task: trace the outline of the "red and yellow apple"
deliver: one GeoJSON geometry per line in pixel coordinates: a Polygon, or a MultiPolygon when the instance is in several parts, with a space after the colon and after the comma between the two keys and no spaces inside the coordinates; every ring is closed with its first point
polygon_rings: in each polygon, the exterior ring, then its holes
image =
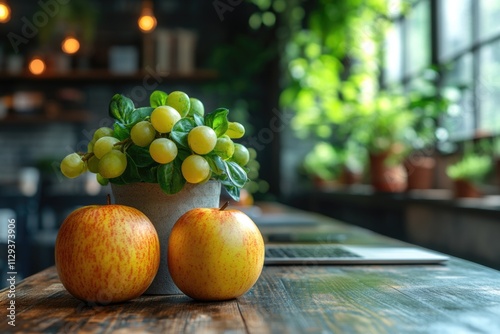
{"type": "Polygon", "coordinates": [[[80,300],[102,304],[121,302],[135,298],[143,294],[152,282],[158,270],[160,259],[160,245],[158,235],[152,223],[141,211],[127,205],[101,205],[85,206],[70,213],[61,226],[57,236],[55,247],[55,262],[60,280],[69,293],[80,300]]]}
{"type": "Polygon", "coordinates": [[[247,292],[257,281],[262,271],[265,251],[263,238],[257,226],[247,215],[238,210],[225,210],[225,205],[221,209],[215,208],[198,208],[188,211],[177,220],[170,234],[168,248],[168,268],[174,282],[181,291],[193,299],[211,301],[232,299],[240,296],[247,292]]]}

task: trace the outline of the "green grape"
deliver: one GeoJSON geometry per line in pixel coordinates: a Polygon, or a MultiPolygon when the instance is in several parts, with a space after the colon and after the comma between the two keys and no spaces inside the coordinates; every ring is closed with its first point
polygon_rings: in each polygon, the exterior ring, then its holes
{"type": "Polygon", "coordinates": [[[217,141],[214,149],[214,153],[215,153],[225,160],[231,158],[234,153],[235,147],[234,148],[234,143],[228,136],[224,135],[219,138],[217,138],[217,141]]]}
{"type": "Polygon", "coordinates": [[[194,116],[192,115],[196,114],[203,117],[204,115],[204,106],[202,102],[198,99],[194,98],[190,98],[190,108],[188,114],[190,116],[194,116]]]}
{"type": "Polygon", "coordinates": [[[60,168],[63,175],[69,178],[74,178],[80,175],[85,172],[86,168],[85,162],[83,161],[81,156],[77,153],[72,153],[68,155],[61,161],[60,168]]]}
{"type": "Polygon", "coordinates": [[[151,118],[151,122],[154,128],[157,131],[161,133],[167,133],[171,132],[172,128],[175,124],[175,123],[181,119],[181,115],[177,110],[172,107],[168,106],[159,106],[152,111],[151,118]]]}
{"type": "Polygon", "coordinates": [[[87,166],[89,171],[93,173],[98,173],[98,165],[100,160],[94,155],[89,159],[87,161],[87,166]]]}
{"type": "Polygon", "coordinates": [[[156,135],[156,131],[152,124],[148,121],[141,121],[136,124],[132,127],[130,135],[132,142],[136,145],[141,147],[145,147],[149,145],[154,139],[156,135]]]}
{"type": "Polygon", "coordinates": [[[249,161],[250,157],[250,154],[248,150],[244,145],[238,143],[234,143],[235,149],[232,158],[232,160],[242,167],[246,165],[249,161]]]}
{"type": "Polygon", "coordinates": [[[108,179],[113,178],[119,177],[126,169],[127,163],[126,155],[122,152],[118,150],[112,150],[105,154],[100,160],[98,166],[98,171],[101,176],[108,179]]]}
{"type": "Polygon", "coordinates": [[[115,144],[119,142],[118,138],[113,137],[105,136],[100,138],[95,142],[93,149],[93,151],[95,155],[98,159],[102,159],[103,156],[112,150],[115,144]]]}
{"type": "Polygon", "coordinates": [[[106,178],[102,177],[102,175],[98,173],[96,175],[96,179],[99,184],[103,186],[106,186],[109,182],[110,181],[106,178]]]}
{"type": "Polygon", "coordinates": [[[202,156],[193,154],[187,157],[183,162],[181,166],[182,175],[183,175],[187,182],[195,184],[203,182],[207,180],[210,176],[210,168],[208,162],[202,156]]]}
{"type": "Polygon", "coordinates": [[[257,152],[254,148],[250,147],[252,148],[248,148],[250,159],[251,160],[255,160],[257,157],[257,152]]]}
{"type": "Polygon", "coordinates": [[[213,150],[216,144],[217,140],[217,136],[214,130],[207,126],[198,126],[192,129],[188,134],[188,144],[192,151],[195,153],[203,155],[203,154],[207,154],[213,150]]]}
{"type": "Polygon", "coordinates": [[[161,164],[166,164],[174,160],[177,155],[178,151],[176,144],[172,140],[165,138],[158,138],[153,141],[150,146],[149,149],[150,154],[153,160],[161,164]]]}
{"type": "Polygon", "coordinates": [[[190,101],[189,97],[186,93],[179,91],[174,91],[169,94],[166,101],[167,106],[173,107],[173,108],[177,110],[182,117],[185,117],[188,113],[190,109],[190,101]]]}
{"type": "Polygon", "coordinates": [[[229,136],[230,138],[237,139],[242,138],[245,133],[245,129],[243,125],[237,122],[228,122],[228,128],[225,134],[229,136]]]}
{"type": "Polygon", "coordinates": [[[113,129],[106,127],[101,127],[94,132],[92,141],[95,143],[98,139],[106,136],[111,137],[112,137],[114,133],[113,129]]]}
{"type": "Polygon", "coordinates": [[[94,148],[95,142],[95,140],[93,140],[89,142],[87,146],[87,153],[92,153],[94,148]]]}

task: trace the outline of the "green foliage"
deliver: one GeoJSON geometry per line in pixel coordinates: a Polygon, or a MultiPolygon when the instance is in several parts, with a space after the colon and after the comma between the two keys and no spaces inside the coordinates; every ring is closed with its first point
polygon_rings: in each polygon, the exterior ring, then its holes
{"type": "Polygon", "coordinates": [[[324,180],[333,180],[339,177],[345,160],[344,157],[344,153],[341,149],[334,147],[330,144],[325,142],[318,142],[311,152],[306,156],[303,165],[306,173],[310,175],[316,176],[324,180]]]}
{"type": "Polygon", "coordinates": [[[324,180],[334,180],[339,178],[344,168],[348,168],[350,171],[357,172],[361,172],[366,159],[366,150],[355,141],[350,141],[344,145],[335,146],[328,142],[320,141],[314,147],[306,156],[303,163],[304,171],[309,175],[318,177],[324,180]]]}
{"type": "Polygon", "coordinates": [[[479,182],[483,180],[491,170],[492,166],[492,160],[490,156],[491,150],[491,146],[489,142],[485,140],[480,140],[476,146],[471,142],[466,142],[464,145],[464,154],[461,160],[452,165],[448,166],[446,172],[449,177],[454,180],[465,180],[475,182],[479,182]]]}
{"type": "Polygon", "coordinates": [[[306,137],[313,133],[323,140],[332,135],[332,126],[342,125],[344,134],[350,132],[345,126],[354,118],[365,116],[375,108],[368,106],[377,97],[380,56],[386,29],[390,22],[386,19],[389,5],[384,1],[338,0],[340,1],[319,1],[306,22],[306,28],[297,32],[292,38],[287,49],[286,58],[290,82],[281,95],[280,101],[283,106],[288,107],[297,112],[292,125],[299,137],[306,137]]]}
{"type": "Polygon", "coordinates": [[[209,114],[205,117],[205,124],[213,129],[218,137],[222,136],[227,131],[228,127],[228,121],[227,117],[229,110],[225,108],[218,108],[220,109],[216,109],[213,113],[209,114]]]}
{"type": "Polygon", "coordinates": [[[482,181],[491,170],[492,164],[490,157],[472,154],[471,154],[466,156],[461,160],[454,164],[449,166],[446,171],[448,176],[452,179],[455,180],[482,181]]]}
{"type": "Polygon", "coordinates": [[[41,45],[48,45],[55,36],[59,44],[60,42],[58,34],[62,31],[67,32],[71,32],[75,34],[83,40],[82,47],[86,45],[91,45],[95,36],[98,18],[99,18],[99,10],[92,1],[80,0],[71,0],[62,5],[56,4],[57,10],[47,23],[40,26],[39,39],[41,45]]]}
{"type": "MultiPolygon", "coordinates": [[[[381,153],[390,150],[391,146],[396,143],[401,144],[406,147],[408,146],[406,135],[409,128],[414,124],[415,116],[408,108],[404,97],[398,93],[380,92],[373,100],[360,105],[360,110],[365,115],[356,117],[352,121],[352,136],[367,147],[368,151],[375,153],[381,153]]],[[[405,149],[401,154],[407,153],[405,149]]]]}
{"type": "MultiPolygon", "coordinates": [[[[437,70],[433,68],[427,68],[424,72],[421,78],[412,84],[410,91],[406,94],[408,98],[408,107],[415,116],[415,124],[407,129],[407,136],[412,148],[417,150],[426,148],[436,143],[437,139],[438,121],[440,116],[444,115],[452,104],[457,103],[461,93],[459,87],[451,86],[438,88],[439,74],[437,70]]],[[[447,132],[443,127],[441,130],[447,132]]]]}
{"type": "Polygon", "coordinates": [[[157,91],[153,91],[150,96],[150,103],[151,107],[155,108],[159,106],[163,106],[166,105],[168,94],[162,91],[161,91],[155,90],[157,91]]]}
{"type": "MultiPolygon", "coordinates": [[[[331,160],[335,155],[331,152],[346,149],[337,144],[353,142],[364,147],[371,153],[380,153],[398,146],[398,153],[390,162],[400,162],[410,149],[422,149],[436,143],[437,119],[454,101],[438,91],[438,73],[433,67],[423,72],[421,82],[413,81],[410,90],[382,88],[379,83],[387,29],[392,25],[391,16],[395,14],[392,2],[381,0],[341,0],[335,1],[319,0],[306,20],[303,27],[294,33],[286,49],[286,61],[289,80],[280,97],[282,106],[292,109],[296,115],[292,121],[292,127],[299,138],[317,137],[327,157],[331,160]],[[328,152],[327,145],[333,145],[328,152]]],[[[314,159],[314,164],[307,160],[308,170],[314,169],[323,174],[332,174],[331,170],[325,173],[325,166],[333,164],[332,160],[324,161],[314,151],[305,159],[314,159]]],[[[411,1],[402,1],[399,16],[411,8],[411,1]]]]}
{"type": "MultiPolygon", "coordinates": [[[[134,145],[130,142],[130,132],[133,126],[140,121],[148,120],[154,108],[150,107],[135,108],[133,102],[128,98],[117,93],[111,100],[109,106],[109,114],[114,120],[114,136],[124,142],[123,150],[126,154],[127,162],[126,168],[123,174],[109,181],[116,184],[124,184],[140,182],[158,183],[164,192],[168,194],[174,194],[181,190],[186,182],[181,171],[182,162],[191,154],[187,139],[189,132],[198,125],[205,125],[211,127],[219,137],[224,134],[228,127],[228,109],[220,108],[202,117],[198,115],[184,117],[175,123],[170,134],[165,135],[176,144],[178,151],[176,158],[172,162],[165,164],[159,164],[152,159],[148,149],[134,145]]],[[[240,189],[248,182],[247,171],[231,159],[222,160],[216,153],[212,152],[203,156],[207,161],[210,167],[212,179],[220,180],[234,199],[238,200],[240,189]]],[[[151,106],[163,105],[166,100],[167,93],[156,91],[150,97],[151,106]]]]}

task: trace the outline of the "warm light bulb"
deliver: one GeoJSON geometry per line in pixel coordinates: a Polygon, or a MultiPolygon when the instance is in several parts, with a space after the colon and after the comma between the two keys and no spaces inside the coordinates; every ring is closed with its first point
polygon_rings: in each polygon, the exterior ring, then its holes
{"type": "Polygon", "coordinates": [[[142,5],[141,13],[139,18],[138,21],[138,25],[141,31],[145,33],[147,33],[152,32],[155,28],[157,24],[157,21],[154,15],[153,10],[153,5],[152,0],[143,0],[142,5]]]}
{"type": "Polygon", "coordinates": [[[144,14],[139,18],[138,23],[140,30],[144,32],[150,32],[155,29],[157,23],[156,18],[151,14],[142,13],[144,14]]]}
{"type": "Polygon", "coordinates": [[[0,2],[0,23],[5,23],[9,21],[11,17],[11,10],[9,6],[5,2],[1,1],[0,2]]]}
{"type": "Polygon", "coordinates": [[[37,75],[42,74],[45,70],[46,66],[43,60],[39,58],[34,58],[30,61],[29,66],[29,70],[32,74],[37,75]]]}
{"type": "Polygon", "coordinates": [[[69,54],[73,54],[77,52],[80,48],[80,44],[78,40],[74,37],[70,36],[67,36],[63,41],[61,45],[63,52],[69,54]]]}

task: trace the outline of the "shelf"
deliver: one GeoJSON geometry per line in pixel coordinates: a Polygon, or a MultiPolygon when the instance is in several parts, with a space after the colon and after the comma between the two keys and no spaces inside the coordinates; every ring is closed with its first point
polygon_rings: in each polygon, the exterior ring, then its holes
{"type": "Polygon", "coordinates": [[[382,193],[373,191],[370,185],[354,185],[350,187],[317,191],[313,192],[310,197],[313,203],[318,203],[322,201],[328,203],[335,203],[348,207],[349,203],[356,207],[368,207],[382,210],[387,209],[393,210],[399,208],[410,205],[421,205],[455,211],[459,209],[463,211],[497,215],[500,210],[500,195],[496,193],[492,193],[480,198],[455,198],[451,190],[445,189],[414,190],[398,193],[382,193]]]}
{"type": "Polygon", "coordinates": [[[168,81],[172,80],[179,81],[200,81],[213,80],[218,77],[217,72],[213,70],[197,70],[188,73],[176,72],[171,72],[157,73],[151,70],[146,70],[131,74],[119,74],[113,73],[108,70],[104,70],[95,69],[97,70],[74,71],[66,73],[47,72],[41,75],[35,75],[28,73],[15,74],[4,73],[0,73],[0,82],[9,82],[9,83],[26,81],[35,82],[93,82],[97,83],[102,82],[113,82],[136,81],[149,80],[152,78],[158,81],[168,81]]]}

